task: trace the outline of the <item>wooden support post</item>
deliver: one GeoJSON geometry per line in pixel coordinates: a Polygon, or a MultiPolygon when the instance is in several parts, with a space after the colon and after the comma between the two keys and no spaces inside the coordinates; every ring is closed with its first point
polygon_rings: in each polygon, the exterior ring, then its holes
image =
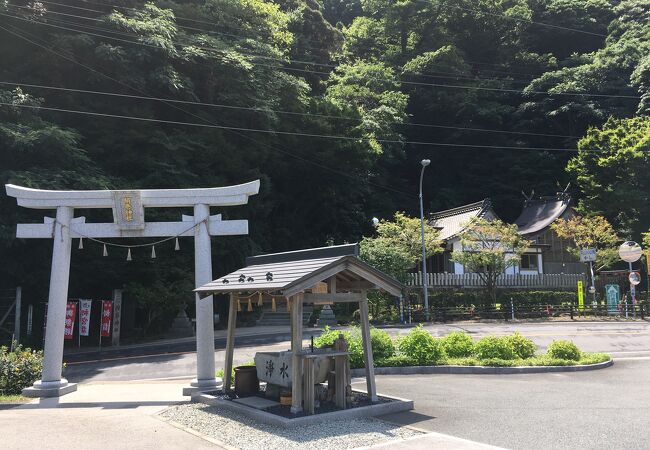
{"type": "Polygon", "coordinates": [[[347,366],[348,356],[334,356],[335,364],[335,402],[336,406],[342,409],[346,409],[346,403],[348,380],[348,373],[347,366]]]}
{"type": "Polygon", "coordinates": [[[303,358],[304,364],[303,368],[304,372],[304,386],[303,390],[304,406],[305,411],[309,414],[314,414],[315,407],[314,388],[314,378],[315,380],[314,367],[315,367],[313,358],[303,358]]]}
{"type": "Polygon", "coordinates": [[[328,289],[328,293],[333,294],[337,293],[337,282],[336,275],[334,275],[327,279],[328,289]]]}
{"type": "Polygon", "coordinates": [[[303,408],[302,403],[302,387],[303,383],[302,374],[302,357],[301,359],[302,346],[302,292],[286,299],[291,302],[292,342],[291,348],[293,356],[292,367],[292,401],[291,412],[295,414],[301,412],[303,408]]]}
{"type": "Polygon", "coordinates": [[[223,388],[224,392],[230,389],[232,382],[231,378],[232,376],[233,359],[237,311],[237,302],[235,294],[230,294],[230,299],[226,346],[224,370],[223,388]]]}
{"type": "MultiPolygon", "coordinates": [[[[349,362],[349,354],[345,354],[343,355],[338,355],[334,357],[335,369],[335,387],[335,402],[336,406],[342,409],[346,409],[347,405],[347,399],[351,382],[351,376],[349,362]]],[[[348,352],[349,348],[348,344],[341,333],[338,338],[334,341],[334,352],[348,352]]]]}
{"type": "Polygon", "coordinates": [[[360,301],[360,319],[362,336],[362,340],[366,373],[367,391],[372,402],[376,402],[377,399],[374,370],[374,363],[371,343],[369,319],[369,311],[366,291],[362,291],[365,300],[360,301]]]}

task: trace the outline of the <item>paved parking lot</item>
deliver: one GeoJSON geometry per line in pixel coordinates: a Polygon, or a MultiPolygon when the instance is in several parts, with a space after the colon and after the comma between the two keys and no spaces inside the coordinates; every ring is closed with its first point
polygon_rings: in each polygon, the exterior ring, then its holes
{"type": "Polygon", "coordinates": [[[650,449],[650,358],[618,360],[611,368],[588,372],[513,375],[435,375],[377,376],[378,392],[415,399],[416,411],[392,415],[385,418],[396,422],[510,449],[650,449]]]}

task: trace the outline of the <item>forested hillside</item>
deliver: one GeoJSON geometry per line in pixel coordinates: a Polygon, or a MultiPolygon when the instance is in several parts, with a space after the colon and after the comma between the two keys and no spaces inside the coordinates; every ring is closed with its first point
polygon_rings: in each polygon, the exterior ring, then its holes
{"type": "MultiPolygon", "coordinates": [[[[646,0],[205,0],[141,2],[96,0],[20,1],[0,1],[0,181],[53,189],[207,187],[262,179],[261,193],[246,208],[223,210],[225,217],[250,219],[251,236],[216,240],[215,274],[234,268],[246,254],[354,241],[371,232],[370,217],[391,217],[397,209],[416,214],[419,159],[433,160],[425,178],[427,212],[491,197],[501,217],[511,220],[521,206],[521,190],[550,194],[572,181],[572,191],[586,209],[604,213],[633,238],[650,226],[647,181],[650,101],[650,3],[646,0]],[[611,122],[579,143],[591,127],[600,128],[609,120],[636,117],[635,121],[611,122]],[[601,156],[604,139],[609,150],[629,157],[601,156]],[[627,195],[636,195],[642,205],[632,202],[627,195]]],[[[186,241],[179,252],[161,249],[155,263],[140,253],[127,265],[121,252],[102,259],[100,247],[91,243],[74,254],[70,295],[101,295],[117,285],[131,282],[151,286],[152,297],[172,296],[192,283],[192,241],[186,241]]],[[[13,238],[17,221],[38,221],[42,216],[19,208],[4,195],[0,197],[0,282],[9,286],[23,283],[45,296],[49,267],[51,242],[19,242],[13,238]]],[[[150,218],[178,219],[179,211],[150,211],[150,218]]],[[[90,212],[88,220],[110,220],[109,212],[90,212]]]]}

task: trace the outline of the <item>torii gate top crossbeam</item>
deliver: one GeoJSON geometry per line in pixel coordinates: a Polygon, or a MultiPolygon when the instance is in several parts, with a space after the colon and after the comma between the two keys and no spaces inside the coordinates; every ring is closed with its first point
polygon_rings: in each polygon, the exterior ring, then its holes
{"type": "MultiPolygon", "coordinates": [[[[249,196],[258,194],[261,181],[256,180],[243,184],[223,187],[209,188],[175,189],[152,189],[138,190],[142,203],[142,207],[190,207],[200,203],[210,206],[230,206],[246,204],[249,196]]],[[[36,209],[54,209],[60,206],[78,208],[112,208],[114,204],[114,194],[125,191],[103,190],[86,190],[72,191],[42,190],[7,184],[6,189],[7,195],[16,198],[19,206],[36,209]]]]}

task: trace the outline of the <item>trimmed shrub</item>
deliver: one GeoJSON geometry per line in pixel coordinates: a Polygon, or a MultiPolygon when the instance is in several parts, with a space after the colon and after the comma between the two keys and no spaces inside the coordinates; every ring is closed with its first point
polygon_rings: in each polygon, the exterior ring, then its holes
{"type": "Polygon", "coordinates": [[[512,360],[517,358],[514,348],[508,337],[487,336],[479,340],[474,346],[474,356],[482,360],[491,359],[512,360]]]}
{"type": "Polygon", "coordinates": [[[471,357],[474,346],[474,342],[471,336],[464,332],[453,332],[441,339],[443,347],[447,356],[453,358],[471,357]]]}
{"type": "Polygon", "coordinates": [[[438,363],[446,357],[441,340],[433,338],[420,324],[418,327],[414,328],[405,336],[400,339],[398,344],[400,352],[410,358],[418,365],[433,365],[438,363]]]}
{"type": "Polygon", "coordinates": [[[389,333],[383,330],[371,328],[370,332],[371,338],[371,343],[373,354],[374,359],[382,359],[389,358],[395,355],[395,346],[391,337],[389,333]]]}
{"type": "Polygon", "coordinates": [[[522,335],[517,332],[505,338],[511,343],[514,349],[516,355],[520,358],[525,359],[534,356],[536,350],[536,346],[532,340],[522,336],[522,335]]]}
{"type": "Polygon", "coordinates": [[[349,344],[350,338],[350,331],[335,330],[331,329],[328,325],[323,330],[322,334],[314,339],[314,346],[320,348],[325,347],[332,346],[335,340],[338,339],[340,334],[343,334],[344,338],[349,344]]]}
{"type": "Polygon", "coordinates": [[[12,353],[6,346],[0,347],[0,394],[7,395],[16,395],[21,393],[22,389],[30,386],[41,377],[42,371],[43,351],[35,351],[29,348],[24,348],[19,344],[12,353]]]}
{"type": "Polygon", "coordinates": [[[581,352],[577,346],[573,342],[566,340],[554,340],[549,346],[547,350],[547,355],[552,358],[574,361],[579,361],[581,358],[581,352]]]}
{"type": "MultiPolygon", "coordinates": [[[[334,341],[342,334],[348,345],[348,350],[350,353],[350,362],[351,368],[361,368],[365,367],[363,351],[363,343],[360,328],[356,327],[349,331],[333,330],[326,325],[321,335],[314,339],[314,346],[318,348],[333,345],[334,341]]],[[[379,329],[371,328],[370,333],[374,359],[383,359],[391,357],[395,354],[395,347],[391,337],[387,332],[379,329]]]]}

